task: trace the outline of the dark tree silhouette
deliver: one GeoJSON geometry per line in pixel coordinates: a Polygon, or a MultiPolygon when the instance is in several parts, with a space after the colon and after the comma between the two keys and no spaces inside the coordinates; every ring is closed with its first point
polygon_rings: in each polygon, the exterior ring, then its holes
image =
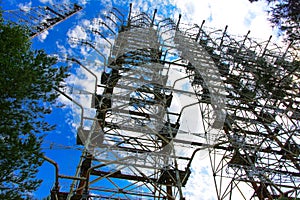
{"type": "MultiPolygon", "coordinates": [[[[272,24],[277,27],[278,27],[281,32],[287,35],[287,40],[292,41],[296,44],[300,45],[300,1],[298,0],[264,0],[269,3],[270,7],[269,11],[271,15],[269,19],[272,24]]],[[[260,1],[258,0],[248,0],[251,2],[260,1]]]]}
{"type": "Polygon", "coordinates": [[[0,82],[0,177],[0,199],[29,199],[32,191],[36,190],[42,180],[37,180],[36,175],[38,168],[42,163],[42,159],[41,142],[45,133],[55,128],[44,120],[44,116],[51,113],[51,104],[55,103],[58,96],[54,91],[54,87],[60,87],[61,83],[67,76],[67,67],[59,67],[56,65],[56,59],[47,55],[43,50],[32,50],[30,40],[26,28],[8,23],[3,21],[0,15],[0,67],[1,71],[0,82]]]}

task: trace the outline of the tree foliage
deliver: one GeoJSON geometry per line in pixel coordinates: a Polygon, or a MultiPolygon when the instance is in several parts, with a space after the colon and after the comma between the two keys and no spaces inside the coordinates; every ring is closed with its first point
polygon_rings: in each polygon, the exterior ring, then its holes
{"type": "Polygon", "coordinates": [[[55,103],[58,96],[53,89],[55,87],[60,87],[61,82],[67,77],[67,67],[56,67],[56,59],[47,55],[43,50],[32,50],[30,41],[27,29],[23,27],[4,22],[0,15],[0,66],[1,70],[0,83],[0,187],[0,199],[25,199],[30,198],[30,193],[37,189],[42,180],[36,180],[36,175],[38,168],[42,163],[42,158],[41,144],[44,133],[51,130],[55,127],[45,121],[44,116],[51,113],[51,104],[55,103]]]}
{"type": "MultiPolygon", "coordinates": [[[[287,35],[287,39],[294,42],[295,43],[299,44],[300,42],[300,1],[298,0],[265,0],[269,3],[270,7],[269,13],[270,11],[271,16],[269,20],[274,26],[278,27],[280,31],[281,31],[287,35]]],[[[259,0],[249,0],[250,2],[254,2],[259,0]]]]}

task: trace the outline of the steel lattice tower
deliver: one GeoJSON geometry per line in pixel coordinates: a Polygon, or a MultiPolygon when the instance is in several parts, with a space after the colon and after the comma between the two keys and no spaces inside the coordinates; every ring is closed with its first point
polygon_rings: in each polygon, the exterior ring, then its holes
{"type": "Polygon", "coordinates": [[[219,199],[236,199],[236,194],[245,199],[299,199],[299,157],[300,153],[299,136],[299,48],[291,44],[284,49],[270,43],[271,36],[268,41],[259,43],[248,37],[249,32],[244,38],[237,39],[227,34],[226,30],[212,33],[201,31],[199,43],[207,50],[218,67],[226,89],[226,118],[223,129],[225,135],[220,141],[227,142],[213,148],[210,154],[214,178],[217,186],[216,191],[219,199]],[[250,196],[246,198],[243,193],[247,187],[251,189],[250,196]]]}
{"type": "Polygon", "coordinates": [[[84,115],[84,108],[88,105],[81,105],[64,91],[60,92],[81,108],[81,119],[77,135],[77,145],[83,145],[84,149],[75,176],[60,175],[57,168],[55,185],[51,192],[52,199],[141,199],[184,199],[184,189],[191,173],[191,164],[197,152],[207,151],[209,155],[217,199],[299,199],[300,178],[299,97],[300,92],[299,71],[299,48],[291,44],[284,48],[271,43],[271,36],[268,41],[258,42],[249,37],[249,31],[244,37],[232,36],[225,30],[214,30],[201,25],[187,25],[180,22],[180,16],[176,23],[171,19],[158,19],[155,10],[153,15],[131,12],[131,6],[128,16],[115,7],[102,18],[95,18],[90,26],[86,31],[90,34],[89,39],[69,38],[75,48],[86,47],[92,59],[102,61],[103,72],[100,77],[92,72],[82,58],[70,57],[68,61],[83,68],[93,75],[96,81],[91,100],[91,106],[96,112],[92,118],[84,115]],[[59,189],[59,179],[69,179],[74,180],[68,191],[59,189]],[[110,51],[104,54],[103,43],[109,45],[110,51]]]}
{"type": "MultiPolygon", "coordinates": [[[[190,174],[190,165],[196,152],[209,148],[212,171],[218,199],[293,199],[299,196],[299,58],[292,44],[285,49],[272,45],[270,40],[259,43],[248,37],[249,33],[244,37],[232,37],[225,31],[210,30],[201,25],[186,26],[180,23],[180,17],[176,24],[171,19],[155,20],[156,10],[151,18],[145,13],[129,13],[127,20],[119,10],[115,8],[106,16],[106,20],[93,22],[98,25],[90,29],[91,33],[100,36],[112,46],[100,83],[101,94],[95,93],[92,104],[98,110],[90,130],[78,129],[78,144],[87,144],[90,148],[80,165],[81,180],[77,184],[77,188],[73,188],[74,198],[93,193],[95,197],[129,199],[143,198],[164,199],[185,199],[182,190],[190,174]],[[200,112],[201,129],[192,137],[188,137],[182,119],[183,111],[189,107],[200,112]],[[188,95],[197,101],[188,103],[177,110],[171,109],[175,96],[188,95]],[[175,85],[182,80],[189,81],[190,89],[176,88],[175,85]],[[171,71],[175,68],[185,72],[185,76],[173,78],[171,71]],[[190,148],[192,151],[179,154],[183,148],[190,148]],[[250,189],[251,195],[243,193],[250,189]],[[114,34],[114,43],[109,42],[114,34]]],[[[89,47],[103,56],[97,48],[97,42],[71,38],[72,42],[89,47]]],[[[82,64],[77,59],[71,59],[78,64],[82,64]]]]}
{"type": "Polygon", "coordinates": [[[82,10],[82,7],[76,4],[56,4],[58,5],[47,6],[31,7],[25,10],[20,9],[14,10],[8,10],[3,12],[3,16],[4,20],[9,22],[26,26],[30,32],[29,34],[31,38],[32,38],[51,28],[75,14],[81,10],[82,10]]]}

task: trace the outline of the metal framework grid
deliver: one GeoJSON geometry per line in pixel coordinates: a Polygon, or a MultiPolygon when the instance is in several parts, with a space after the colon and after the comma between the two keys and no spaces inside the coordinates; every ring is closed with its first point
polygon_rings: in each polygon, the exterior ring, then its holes
{"type": "Polygon", "coordinates": [[[208,51],[218,67],[226,89],[226,118],[223,129],[225,134],[224,138],[218,139],[228,143],[215,146],[211,151],[211,161],[215,182],[217,186],[216,191],[219,199],[234,199],[237,194],[246,199],[299,199],[299,169],[299,157],[300,153],[299,138],[299,66],[299,48],[291,44],[285,49],[270,43],[271,36],[268,41],[258,43],[248,37],[249,31],[244,38],[237,39],[227,34],[226,27],[224,31],[200,31],[200,36],[197,41],[208,51]],[[246,186],[253,189],[249,197],[245,197],[246,186]]]}
{"type": "MultiPolygon", "coordinates": [[[[110,16],[106,16],[115,26],[108,29],[110,34],[114,35],[118,32],[108,58],[104,60],[108,63],[101,77],[99,87],[102,93],[93,95],[92,106],[97,110],[95,118],[89,119],[93,124],[90,130],[80,126],[77,138],[79,144],[85,144],[88,149],[79,165],[82,180],[75,184],[77,187],[68,193],[58,192],[59,198],[66,198],[71,195],[75,198],[91,196],[106,199],[133,199],[140,198],[163,199],[173,199],[177,196],[183,198],[182,189],[191,173],[189,168],[193,156],[191,151],[189,156],[181,156],[182,152],[175,152],[174,146],[178,146],[182,149],[189,149],[191,141],[178,138],[174,136],[184,135],[187,133],[179,129],[180,125],[180,118],[184,109],[199,103],[194,92],[180,90],[167,85],[168,75],[172,62],[161,59],[167,56],[167,49],[163,49],[159,42],[159,35],[154,27],[155,13],[152,19],[144,13],[133,16],[129,15],[126,25],[122,19],[123,15],[116,9],[110,16]],[[174,94],[183,94],[194,95],[195,102],[184,106],[180,112],[169,112],[174,94]]],[[[90,47],[101,56],[101,51],[97,49],[97,44],[93,41],[82,40],[70,37],[71,42],[90,47]]],[[[104,35],[95,26],[89,30],[92,34],[101,36],[109,45],[109,35],[104,35]]],[[[107,22],[95,20],[94,23],[103,27],[108,27],[107,22]]],[[[83,66],[79,60],[73,58],[72,61],[83,66]]],[[[167,21],[168,28],[171,21],[167,21]]],[[[175,79],[171,85],[175,86],[175,79]]],[[[84,124],[84,119],[81,124],[84,124]]]]}
{"type": "MultiPolygon", "coordinates": [[[[151,17],[144,13],[133,14],[130,10],[128,19],[115,7],[102,21],[94,20],[95,26],[89,30],[92,34],[99,36],[112,47],[107,59],[98,49],[96,40],[70,39],[74,43],[87,46],[104,58],[107,65],[96,88],[101,88],[102,93],[94,92],[92,105],[97,111],[90,130],[80,127],[78,133],[78,144],[84,144],[88,148],[79,165],[80,169],[75,177],[80,180],[74,182],[70,192],[59,192],[53,189],[52,194],[58,194],[60,199],[90,197],[106,199],[136,199],[141,198],[164,199],[185,199],[181,188],[185,186],[190,173],[190,165],[196,152],[209,148],[212,171],[218,199],[294,199],[299,197],[299,86],[299,58],[292,44],[285,50],[271,43],[271,38],[267,41],[259,43],[248,37],[249,31],[245,37],[232,37],[225,31],[208,29],[203,26],[180,24],[180,16],[176,24],[171,19],[155,20],[155,14],[151,17]],[[188,133],[181,128],[183,110],[194,105],[200,110],[202,130],[194,134],[195,138],[185,137],[188,133]],[[190,95],[197,101],[188,103],[175,113],[170,108],[176,95],[190,95]],[[185,71],[186,76],[172,79],[170,71],[175,67],[185,71]],[[181,80],[189,80],[192,90],[173,87],[181,80]],[[192,149],[181,154],[182,147],[192,149]]],[[[76,64],[81,62],[73,58],[76,64]]]]}
{"type": "Polygon", "coordinates": [[[7,21],[17,24],[27,26],[30,32],[29,34],[31,38],[32,38],[53,27],[57,24],[65,20],[80,11],[82,7],[76,4],[56,4],[58,5],[33,7],[23,10],[19,9],[15,10],[8,10],[3,12],[3,18],[7,21]]]}
{"type": "MultiPolygon", "coordinates": [[[[250,32],[243,37],[230,36],[227,32],[227,27],[223,30],[215,30],[204,27],[204,22],[199,26],[180,23],[180,16],[177,24],[171,19],[156,19],[156,10],[151,18],[147,13],[133,13],[130,8],[128,17],[114,7],[103,19],[95,19],[91,28],[87,31],[94,36],[85,41],[79,38],[70,38],[70,42],[78,46],[85,46],[98,55],[105,67],[98,84],[98,77],[78,58],[67,59],[90,72],[96,79],[95,90],[92,95],[92,106],[96,111],[95,117],[91,118],[82,115],[76,143],[85,147],[75,176],[67,176],[59,174],[57,169],[55,185],[51,193],[51,199],[87,199],[91,197],[103,199],[185,199],[182,190],[189,178],[191,163],[196,153],[205,149],[208,150],[218,199],[298,199],[300,184],[299,109],[299,51],[292,43],[284,49],[271,43],[271,38],[264,42],[258,42],[248,37],[250,32]],[[199,111],[198,122],[202,128],[194,133],[187,131],[183,118],[189,119],[185,113],[191,108],[199,111]],[[59,179],[73,179],[69,191],[61,191],[59,187],[59,179]],[[172,108],[181,95],[192,98],[177,109],[172,108]],[[107,56],[98,43],[107,43],[111,51],[107,56]],[[180,81],[189,82],[190,88],[176,87],[180,81]],[[186,74],[173,78],[172,70],[183,72],[186,74]],[[92,125],[87,129],[84,124],[87,120],[92,125]]],[[[48,18],[48,25],[39,24],[33,26],[32,37],[42,31],[47,29],[65,18],[48,8],[46,10],[59,17],[48,18]]],[[[37,17],[32,16],[25,19],[21,15],[19,23],[34,23],[37,17]]],[[[75,5],[74,9],[63,8],[70,11],[65,17],[81,9],[75,5]]],[[[61,92],[84,111],[83,107],[66,94],[61,92]]]]}

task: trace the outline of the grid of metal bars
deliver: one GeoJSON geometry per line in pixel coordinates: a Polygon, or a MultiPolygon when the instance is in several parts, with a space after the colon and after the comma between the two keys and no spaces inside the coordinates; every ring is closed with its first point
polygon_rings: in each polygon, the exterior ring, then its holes
{"type": "Polygon", "coordinates": [[[31,38],[32,38],[51,28],[57,24],[65,20],[80,11],[82,7],[76,4],[57,4],[50,6],[44,6],[25,8],[27,9],[8,10],[3,12],[3,18],[8,22],[17,24],[22,25],[28,28],[30,32],[29,34],[31,38]]]}
{"type": "MultiPolygon", "coordinates": [[[[259,43],[249,37],[249,32],[243,37],[233,37],[227,33],[227,26],[224,31],[210,29],[203,26],[174,23],[170,18],[158,21],[144,13],[134,15],[130,13],[127,21],[122,21],[118,11],[106,18],[113,22],[114,28],[102,21],[116,36],[108,61],[109,73],[103,72],[100,82],[104,88],[102,95],[96,95],[97,120],[102,131],[100,150],[97,155],[103,159],[93,157],[88,153],[89,169],[82,167],[81,171],[87,171],[95,177],[91,182],[81,181],[76,191],[83,189],[84,184],[86,194],[95,192],[89,185],[98,182],[97,190],[100,197],[130,199],[145,195],[154,199],[164,199],[183,198],[182,188],[185,184],[190,173],[189,168],[196,152],[209,147],[211,163],[216,189],[216,194],[219,199],[233,199],[237,198],[252,199],[290,199],[299,197],[299,67],[299,58],[294,46],[290,44],[285,50],[271,43],[271,38],[267,41],[259,43]],[[171,94],[177,90],[181,94],[193,95],[200,110],[203,131],[196,134],[205,139],[199,142],[178,139],[181,112],[166,114],[178,116],[175,124],[166,121],[166,127],[149,134],[149,130],[143,126],[151,119],[159,119],[150,107],[160,102],[164,111],[172,103],[171,94]],[[185,91],[166,85],[168,78],[163,72],[175,66],[182,68],[186,75],[173,82],[182,79],[189,80],[192,91],[185,91]],[[182,144],[191,147],[194,153],[181,156],[169,150],[166,154],[155,153],[170,142],[177,148],[182,144]],[[161,74],[161,84],[144,84],[146,76],[161,74]],[[129,91],[135,91],[131,98],[124,98],[129,91]],[[101,188],[107,181],[111,183],[111,188],[101,188]],[[124,107],[124,105],[131,106],[132,110],[124,107]],[[249,196],[245,191],[252,190],[249,196]],[[112,110],[112,104],[118,105],[112,110]],[[111,163],[114,168],[108,168],[111,163]],[[126,184],[120,180],[127,180],[126,184]],[[144,77],[136,74],[144,74],[144,77]],[[168,137],[165,133],[171,133],[168,137]]],[[[92,46],[90,41],[73,40],[79,43],[92,46]]],[[[93,33],[100,34],[107,42],[109,37],[100,33],[93,29],[93,33]]]]}
{"type": "MultiPolygon", "coordinates": [[[[204,26],[204,22],[199,26],[180,23],[180,17],[176,24],[171,19],[155,20],[156,10],[151,18],[147,13],[131,13],[131,7],[127,19],[117,8],[113,8],[103,19],[95,19],[89,31],[95,36],[93,40],[83,40],[79,38],[69,38],[72,43],[93,49],[103,61],[106,70],[102,74],[100,83],[96,83],[92,105],[97,111],[94,119],[82,118],[93,121],[90,131],[80,127],[78,131],[78,145],[86,144],[90,151],[84,153],[75,177],[60,176],[60,178],[70,178],[75,180],[69,192],[59,191],[57,185],[52,191],[52,198],[64,199],[69,198],[76,199],[92,197],[115,199],[149,198],[158,199],[184,199],[182,187],[187,183],[190,172],[190,165],[197,151],[209,148],[211,165],[218,199],[299,199],[300,170],[299,123],[300,116],[299,105],[300,84],[299,77],[299,47],[291,43],[285,49],[271,43],[271,36],[268,41],[258,42],[250,38],[250,31],[243,37],[231,36],[226,30],[213,30],[204,26]],[[180,138],[180,134],[186,134],[182,127],[183,110],[194,105],[200,110],[202,131],[193,134],[203,139],[195,140],[180,138]],[[168,109],[174,100],[175,94],[192,96],[196,101],[182,106],[180,111],[172,112],[168,109]],[[170,81],[169,71],[175,67],[185,72],[186,76],[170,81]],[[98,47],[97,41],[105,42],[112,49],[107,57],[98,47]],[[173,87],[181,80],[189,81],[191,90],[173,87]],[[181,155],[177,150],[183,146],[193,151],[181,155]],[[102,88],[102,93],[96,92],[98,87],[102,88]],[[165,112],[162,119],[159,112],[165,112]]],[[[56,8],[63,12],[58,12],[49,7],[29,12],[20,11],[5,13],[17,18],[17,23],[32,25],[32,36],[50,27],[81,9],[78,5],[72,8],[68,7],[56,8]]],[[[85,67],[79,60],[72,57],[71,61],[85,67]]]]}

